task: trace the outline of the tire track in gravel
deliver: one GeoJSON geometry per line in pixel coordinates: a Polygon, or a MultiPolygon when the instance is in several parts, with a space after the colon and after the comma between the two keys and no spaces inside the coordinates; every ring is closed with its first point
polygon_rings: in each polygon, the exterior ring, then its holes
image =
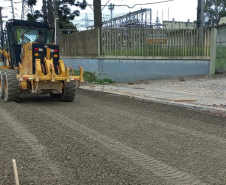
{"type": "MultiPolygon", "coordinates": [[[[102,105],[102,106],[99,107],[99,112],[109,110],[109,112],[114,112],[118,115],[125,116],[132,118],[139,118],[139,119],[149,123],[154,124],[163,128],[174,130],[178,132],[180,132],[184,134],[189,134],[189,135],[198,137],[208,141],[214,141],[225,145],[226,143],[226,139],[210,134],[207,134],[196,130],[183,127],[177,125],[169,124],[169,123],[154,119],[150,117],[149,116],[148,119],[144,119],[144,117],[144,116],[135,115],[131,113],[124,110],[119,110],[114,108],[108,107],[102,105]]],[[[86,114],[93,115],[92,112],[86,112],[86,114]]],[[[92,106],[91,104],[90,106],[92,106]]],[[[145,117],[146,118],[148,117],[145,117]]],[[[225,151],[226,153],[226,150],[225,151]]]]}
{"type": "MultiPolygon", "coordinates": [[[[212,134],[209,134],[192,129],[172,124],[170,124],[166,122],[154,119],[150,117],[147,117],[143,115],[141,116],[137,114],[133,114],[127,111],[120,109],[118,109],[103,105],[102,105],[98,107],[98,111],[101,112],[106,112],[107,115],[111,116],[111,114],[114,118],[114,115],[112,115],[112,111],[113,112],[121,117],[127,117],[132,119],[136,119],[139,118],[139,120],[144,121],[153,125],[154,124],[157,126],[164,128],[167,132],[167,130],[172,130],[184,134],[196,137],[212,143],[214,144],[218,144],[221,146],[221,150],[217,152],[220,153],[223,155],[225,155],[226,151],[226,149],[224,149],[226,144],[226,139],[212,134]]],[[[86,112],[86,115],[95,116],[95,113],[91,112],[86,112]]],[[[95,104],[90,104],[90,109],[95,109],[95,104]]],[[[41,105],[43,104],[38,104],[41,105]]],[[[82,106],[81,109],[82,111],[82,106]]]]}
{"type": "MultiPolygon", "coordinates": [[[[40,144],[36,137],[30,133],[29,132],[24,125],[24,124],[17,121],[2,108],[0,106],[0,115],[1,119],[5,120],[11,127],[14,132],[33,150],[35,154],[51,171],[54,176],[54,178],[58,179],[60,174],[61,174],[61,171],[57,164],[52,161],[45,155],[46,153],[46,148],[44,145],[40,144]]],[[[9,103],[11,104],[15,104],[16,107],[18,105],[15,103],[9,103]]]]}
{"type": "Polygon", "coordinates": [[[202,182],[194,176],[170,166],[157,160],[154,158],[136,150],[116,140],[111,138],[85,126],[80,124],[75,121],[64,116],[56,112],[51,110],[44,107],[40,108],[34,107],[36,111],[51,117],[53,121],[57,121],[61,120],[61,123],[91,139],[100,143],[105,147],[112,151],[125,157],[129,159],[134,163],[142,167],[147,170],[150,170],[154,174],[161,178],[165,179],[168,182],[177,185],[185,185],[189,184],[194,185],[202,185],[206,184],[202,182]]]}

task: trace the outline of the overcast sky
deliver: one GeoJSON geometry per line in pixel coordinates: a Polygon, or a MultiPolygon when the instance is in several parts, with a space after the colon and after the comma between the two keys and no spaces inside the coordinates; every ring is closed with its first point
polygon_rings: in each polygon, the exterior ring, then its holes
{"type": "MultiPolygon", "coordinates": [[[[137,10],[144,9],[152,9],[152,23],[156,21],[157,13],[161,24],[162,20],[168,20],[168,9],[169,11],[169,20],[175,19],[175,21],[180,21],[187,22],[188,18],[192,22],[196,20],[197,16],[197,0],[175,0],[167,2],[163,2],[168,0],[108,0],[102,0],[102,5],[109,4],[111,3],[117,5],[127,5],[131,7],[137,4],[145,4],[143,5],[138,5],[131,9],[125,6],[121,7],[114,6],[116,7],[113,11],[113,17],[117,17],[137,10]],[[155,3],[157,4],[153,4],[145,5],[147,3],[155,3]],[[157,3],[155,2],[161,2],[163,3],[157,3]],[[163,12],[163,17],[162,15],[163,12]]],[[[79,29],[84,29],[85,21],[86,12],[90,21],[89,26],[93,25],[93,10],[88,5],[85,10],[81,10],[80,13],[81,13],[79,17],[76,17],[73,23],[76,24],[79,29]]],[[[9,16],[3,20],[12,19],[12,9],[10,8],[11,2],[8,0],[0,0],[0,4],[3,8],[3,16],[9,16]]],[[[14,0],[15,18],[20,19],[21,17],[21,6],[22,8],[21,0],[14,0]]],[[[107,5],[102,12],[103,20],[110,20],[110,12],[107,5]]],[[[34,9],[40,10],[42,6],[42,0],[37,0],[37,4],[34,9]]],[[[92,8],[93,0],[87,0],[88,4],[89,3],[92,8]]],[[[74,6],[70,8],[73,10],[79,9],[74,6]]]]}

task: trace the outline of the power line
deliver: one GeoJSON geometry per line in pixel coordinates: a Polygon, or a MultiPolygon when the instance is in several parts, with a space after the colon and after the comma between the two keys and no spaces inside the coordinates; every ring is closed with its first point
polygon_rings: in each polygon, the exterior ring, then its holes
{"type": "MultiPolygon", "coordinates": [[[[162,1],[150,3],[138,4],[134,4],[133,6],[123,5],[113,5],[116,6],[120,6],[118,7],[123,6],[130,8],[131,9],[135,7],[136,6],[140,6],[154,4],[165,3],[166,2],[175,1],[173,0],[165,0],[167,1],[162,1]]],[[[89,4],[87,3],[90,7],[92,10],[91,6],[93,6],[93,4],[89,4]]],[[[107,6],[105,5],[100,5],[103,6],[107,6]]]]}

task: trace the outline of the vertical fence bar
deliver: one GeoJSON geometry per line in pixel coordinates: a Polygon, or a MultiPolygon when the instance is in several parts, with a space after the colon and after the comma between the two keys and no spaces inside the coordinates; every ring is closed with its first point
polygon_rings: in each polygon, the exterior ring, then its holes
{"type": "Polygon", "coordinates": [[[206,42],[207,44],[206,39],[207,39],[206,36],[206,28],[204,28],[204,54],[202,55],[206,56],[206,42]]]}
{"type": "Polygon", "coordinates": [[[126,56],[128,56],[128,29],[126,27],[125,31],[126,43],[126,56]]]}
{"type": "Polygon", "coordinates": [[[68,34],[67,36],[67,56],[69,56],[70,48],[69,46],[70,42],[69,44],[68,34]]]}
{"type": "Polygon", "coordinates": [[[196,29],[192,30],[194,31],[193,35],[194,33],[193,40],[193,56],[195,56],[195,52],[196,40],[195,36],[196,32],[196,29]]]}
{"type": "Polygon", "coordinates": [[[202,48],[201,46],[203,45],[201,43],[203,39],[202,28],[200,28],[198,32],[198,56],[201,56],[202,48]]]}
{"type": "Polygon", "coordinates": [[[161,37],[160,41],[161,45],[161,49],[160,52],[161,50],[160,55],[163,56],[164,54],[163,55],[164,52],[164,48],[163,50],[164,46],[163,43],[164,45],[164,31],[162,27],[161,32],[161,37]]]}
{"type": "Polygon", "coordinates": [[[184,56],[187,56],[187,29],[184,29],[184,56]]]}
{"type": "Polygon", "coordinates": [[[106,42],[107,46],[107,55],[109,55],[109,29],[107,27],[106,34],[107,37],[106,40],[107,44],[106,42]]]}
{"type": "Polygon", "coordinates": [[[159,29],[160,33],[159,40],[159,45],[160,53],[159,53],[161,57],[162,55],[162,44],[163,32],[161,28],[159,29]]]}
{"type": "Polygon", "coordinates": [[[130,52],[130,56],[132,56],[134,44],[133,41],[133,29],[131,26],[130,31],[130,43],[131,47],[130,52]]]}
{"type": "Polygon", "coordinates": [[[156,41],[155,39],[156,47],[156,56],[159,56],[159,43],[158,45],[159,39],[159,30],[157,27],[156,32],[156,41]]]}
{"type": "Polygon", "coordinates": [[[139,53],[138,51],[138,56],[140,56],[140,41],[141,43],[140,39],[141,41],[140,34],[140,29],[139,27],[139,32],[138,36],[139,38],[138,47],[139,53]]]}
{"type": "Polygon", "coordinates": [[[157,37],[156,41],[157,51],[157,56],[159,56],[159,28],[156,29],[157,33],[157,37]]]}
{"type": "Polygon", "coordinates": [[[130,28],[127,28],[127,56],[129,56],[130,44],[130,28]]]}
{"type": "Polygon", "coordinates": [[[150,26],[149,35],[150,42],[148,43],[150,43],[149,48],[149,56],[152,56],[153,55],[152,48],[151,40],[152,38],[152,28],[150,26]]]}
{"type": "Polygon", "coordinates": [[[153,38],[153,43],[154,49],[153,47],[154,51],[154,56],[156,56],[156,29],[154,29],[153,38]]]}
{"type": "Polygon", "coordinates": [[[178,29],[177,32],[176,36],[177,34],[177,56],[181,55],[180,54],[180,29],[178,29]]]}
{"type": "Polygon", "coordinates": [[[167,34],[167,30],[165,28],[164,30],[164,36],[165,34],[164,39],[165,39],[164,43],[164,47],[165,53],[164,51],[164,56],[167,56],[167,49],[168,39],[166,38],[168,38],[167,34]]]}
{"type": "Polygon", "coordinates": [[[175,50],[176,46],[176,29],[174,29],[173,32],[173,56],[177,55],[176,54],[176,48],[175,50]]]}
{"type": "Polygon", "coordinates": [[[181,28],[180,33],[180,56],[183,56],[183,30],[181,28]]]}
{"type": "Polygon", "coordinates": [[[190,36],[189,34],[190,38],[190,49],[189,47],[190,56],[192,56],[192,50],[193,36],[193,30],[190,30],[190,36]]]}
{"type": "Polygon", "coordinates": [[[207,29],[207,56],[209,56],[210,42],[210,32],[208,27],[207,29]]]}
{"type": "Polygon", "coordinates": [[[124,42],[124,28],[122,28],[122,54],[124,57],[125,50],[124,47],[125,49],[124,42]]]}
{"type": "Polygon", "coordinates": [[[144,41],[145,51],[144,49],[145,53],[145,54],[143,55],[148,56],[148,42],[147,44],[148,39],[147,41],[148,35],[148,29],[147,28],[143,29],[146,31],[144,31],[145,35],[144,33],[145,36],[144,39],[145,37],[144,41]]]}
{"type": "Polygon", "coordinates": [[[200,55],[199,54],[199,49],[198,51],[199,47],[199,28],[197,28],[196,31],[196,56],[200,55]]]}
{"type": "Polygon", "coordinates": [[[101,42],[102,42],[101,53],[103,55],[104,52],[104,39],[106,38],[104,37],[104,30],[102,28],[100,28],[101,31],[99,33],[100,34],[101,42]],[[102,30],[101,29],[102,29],[102,30]]]}
{"type": "Polygon", "coordinates": [[[162,56],[165,56],[165,29],[163,27],[162,31],[163,31],[162,44],[162,56]]]}
{"type": "Polygon", "coordinates": [[[115,37],[114,32],[114,28],[112,28],[112,38],[111,42],[112,46],[112,55],[114,55],[114,45],[115,41],[114,43],[115,37]]]}
{"type": "Polygon", "coordinates": [[[161,30],[162,29],[158,28],[158,56],[160,56],[161,50],[160,40],[161,36],[161,30]]]}
{"type": "Polygon", "coordinates": [[[116,32],[116,28],[113,28],[113,36],[114,34],[113,41],[113,46],[114,52],[113,52],[115,56],[116,54],[116,47],[117,43],[116,45],[117,39],[116,41],[117,36],[116,32]]]}
{"type": "Polygon", "coordinates": [[[99,32],[102,43],[101,52],[102,56],[104,53],[104,49],[105,43],[104,45],[105,37],[104,29],[100,28],[102,30],[99,32]]]}
{"type": "Polygon", "coordinates": [[[188,56],[191,56],[191,52],[190,54],[191,50],[190,52],[191,39],[191,30],[188,30],[188,56]]]}
{"type": "Polygon", "coordinates": [[[167,29],[165,29],[166,41],[165,51],[166,49],[165,54],[165,56],[169,56],[169,34],[168,36],[169,32],[167,29]]]}
{"type": "Polygon", "coordinates": [[[171,56],[171,30],[169,28],[168,33],[168,40],[169,38],[168,45],[168,56],[171,56]]]}
{"type": "Polygon", "coordinates": [[[181,47],[181,30],[179,29],[177,30],[177,34],[178,36],[177,37],[178,49],[177,55],[180,56],[181,51],[180,53],[181,47]]]}
{"type": "Polygon", "coordinates": [[[174,48],[173,45],[174,47],[173,41],[174,43],[174,29],[172,29],[171,36],[171,56],[175,55],[174,54],[174,48]]]}
{"type": "Polygon", "coordinates": [[[128,56],[132,55],[131,54],[132,43],[131,42],[131,28],[128,28],[128,56]]]}
{"type": "Polygon", "coordinates": [[[146,56],[148,56],[148,32],[149,28],[145,28],[145,44],[146,56]]]}
{"type": "Polygon", "coordinates": [[[195,31],[195,56],[198,56],[198,28],[196,28],[195,31]]]}
{"type": "Polygon", "coordinates": [[[111,49],[111,45],[110,47],[111,41],[110,43],[111,37],[111,28],[109,28],[108,31],[108,55],[111,55],[111,51],[110,53],[111,49]]]}
{"type": "Polygon", "coordinates": [[[191,30],[191,44],[190,42],[191,47],[190,48],[191,56],[193,56],[193,52],[194,40],[194,35],[193,37],[194,33],[194,30],[191,30]]]}
{"type": "Polygon", "coordinates": [[[187,29],[185,29],[184,32],[184,56],[187,56],[187,51],[186,53],[187,47],[186,48],[187,45],[187,29]]]}
{"type": "Polygon", "coordinates": [[[185,30],[183,28],[182,33],[182,49],[183,47],[182,52],[182,56],[186,55],[184,54],[185,52],[185,38],[184,40],[185,36],[184,34],[185,30]]]}
{"type": "Polygon", "coordinates": [[[136,52],[137,42],[136,32],[137,34],[137,28],[134,28],[134,33],[133,31],[134,37],[134,56],[136,56],[136,52]]]}
{"type": "Polygon", "coordinates": [[[120,36],[120,54],[122,57],[123,47],[122,49],[123,45],[123,39],[122,32],[123,34],[122,29],[123,28],[119,28],[120,36]]]}
{"type": "Polygon", "coordinates": [[[143,56],[143,34],[144,28],[142,26],[141,30],[141,34],[140,32],[141,36],[141,41],[140,45],[141,51],[141,56],[143,56]]]}
{"type": "Polygon", "coordinates": [[[152,56],[156,55],[154,53],[154,29],[152,27],[152,37],[151,41],[152,45],[151,44],[152,48],[151,46],[152,50],[152,56]]]}
{"type": "Polygon", "coordinates": [[[179,44],[178,46],[179,35],[179,31],[177,28],[175,31],[175,41],[176,49],[175,56],[178,56],[179,44]]]}
{"type": "Polygon", "coordinates": [[[109,55],[111,55],[111,43],[112,35],[111,28],[109,28],[109,41],[108,39],[109,45],[109,55]]]}
{"type": "Polygon", "coordinates": [[[176,41],[177,47],[176,51],[177,49],[176,56],[179,56],[179,51],[180,47],[179,43],[180,37],[180,31],[178,28],[176,31],[176,41]]]}
{"type": "Polygon", "coordinates": [[[175,44],[176,48],[175,52],[175,56],[178,56],[178,51],[179,47],[178,44],[179,34],[178,36],[179,30],[177,29],[175,29],[175,44]]]}
{"type": "Polygon", "coordinates": [[[186,39],[185,43],[186,41],[185,50],[185,56],[188,56],[188,47],[189,49],[188,44],[188,40],[189,42],[188,37],[189,30],[186,29],[185,32],[185,41],[186,39]]]}
{"type": "Polygon", "coordinates": [[[174,34],[175,30],[173,29],[172,29],[172,38],[171,43],[172,41],[171,52],[171,56],[174,56],[174,45],[175,47],[174,43],[174,38],[175,40],[174,36],[175,38],[175,32],[174,34]]]}

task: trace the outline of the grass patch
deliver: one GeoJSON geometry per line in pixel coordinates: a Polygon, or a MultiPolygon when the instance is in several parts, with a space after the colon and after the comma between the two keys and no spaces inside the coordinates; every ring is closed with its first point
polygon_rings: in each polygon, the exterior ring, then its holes
{"type": "MultiPolygon", "coordinates": [[[[95,73],[87,72],[87,71],[83,73],[84,80],[90,83],[103,84],[111,84],[116,83],[111,79],[107,78],[101,79],[97,79],[95,73]]],[[[74,75],[78,76],[80,75],[80,71],[75,70],[74,75]]]]}

